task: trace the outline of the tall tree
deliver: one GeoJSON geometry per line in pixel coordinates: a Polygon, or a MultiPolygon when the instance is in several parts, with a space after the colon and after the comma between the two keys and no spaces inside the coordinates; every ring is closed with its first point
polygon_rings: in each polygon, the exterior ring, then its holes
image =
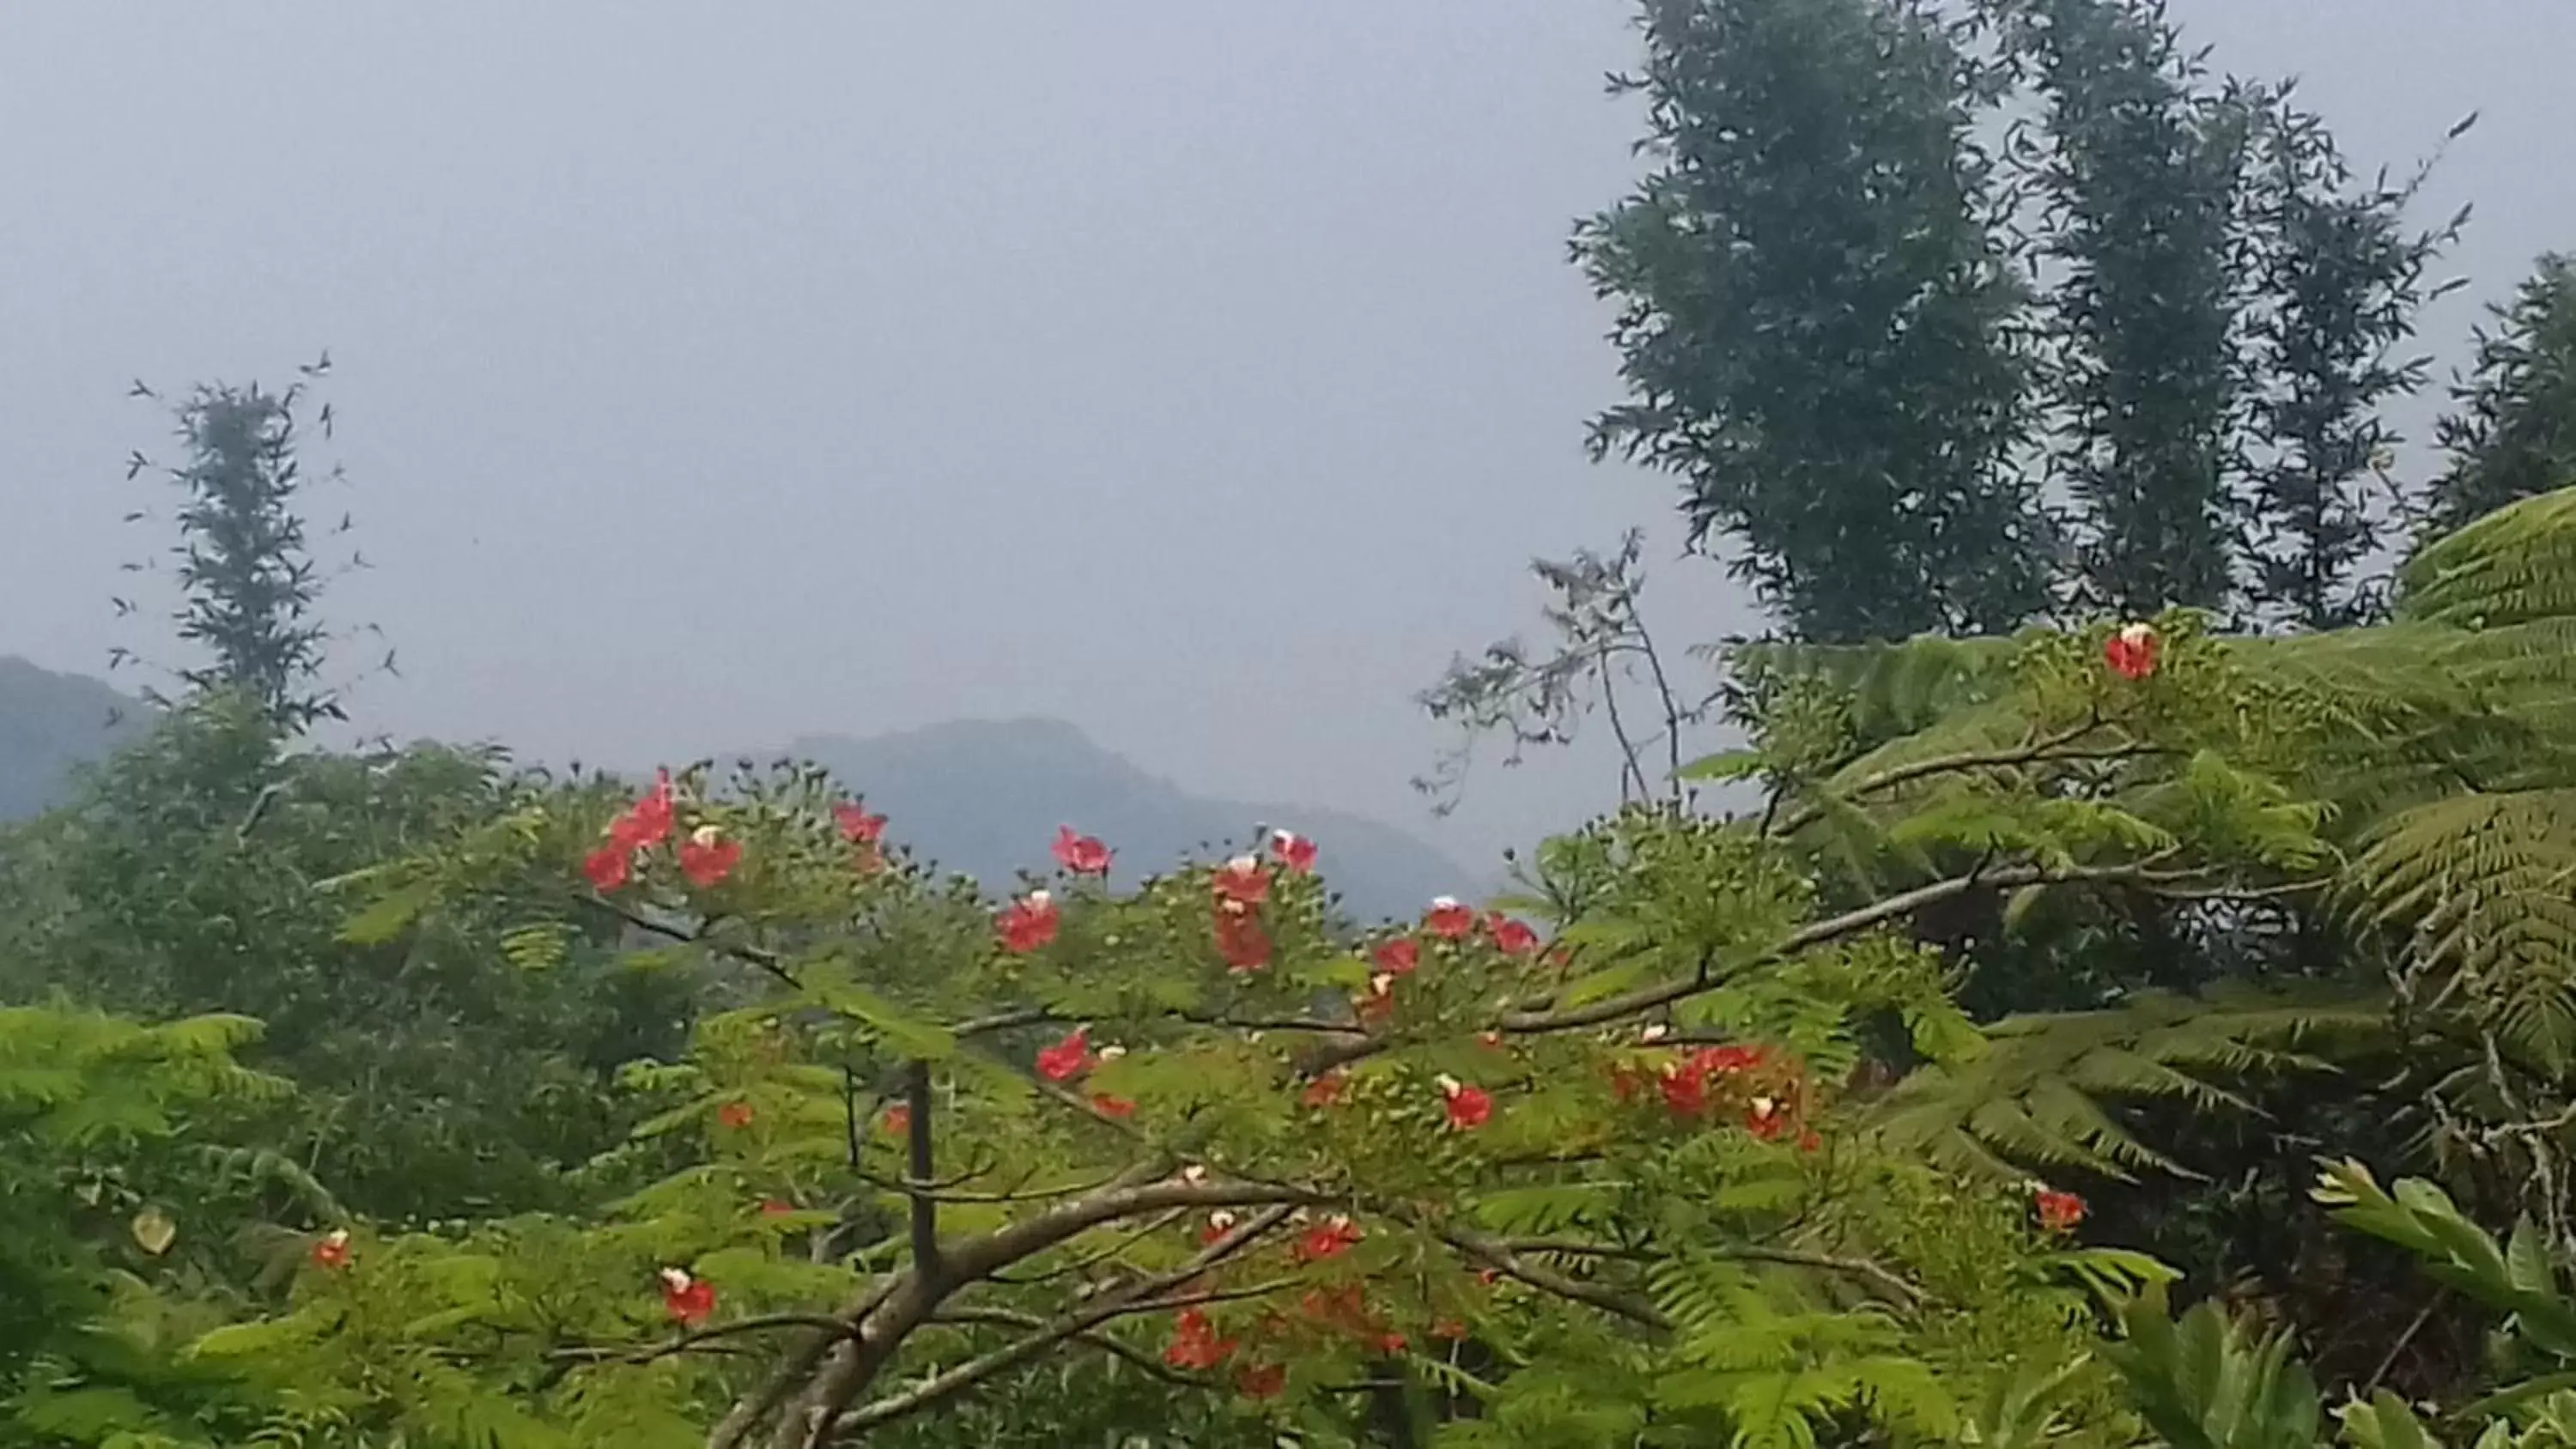
{"type": "Polygon", "coordinates": [[[1596,420],[1591,445],[1680,474],[1696,543],[1721,530],[1741,547],[1731,566],[1809,638],[1844,641],[2011,627],[2045,608],[2048,529],[2032,484],[2006,462],[2022,432],[2025,367],[2012,327],[2025,302],[1988,213],[1989,163],[1974,141],[1990,81],[1960,45],[1961,30],[1926,0],[1646,0],[1644,67],[1613,86],[1647,97],[1653,169],[1626,201],[1578,226],[1572,250],[1600,295],[1620,304],[1613,334],[1632,397],[1596,420]]]}
{"type": "Polygon", "coordinates": [[[2026,150],[2044,216],[2039,259],[2052,273],[2050,399],[2059,422],[2054,471],[2083,510],[2081,569],[2085,602],[2140,617],[2172,605],[2222,608],[2230,595],[2227,477],[2235,405],[2233,223],[2250,113],[2239,95],[2209,92],[2160,0],[1990,0],[1984,7],[2045,108],[2044,139],[2026,150]]]}
{"type": "Polygon", "coordinates": [[[279,727],[299,732],[320,720],[346,718],[334,695],[317,684],[327,632],[314,613],[320,585],[296,502],[304,480],[297,456],[300,382],[281,394],[251,386],[201,385],[175,410],[187,461],[169,472],[185,496],[177,519],[184,538],[176,550],[185,600],[177,615],[179,637],[212,652],[211,662],[179,670],[179,677],[194,690],[239,689],[256,699],[279,727]]]}
{"type": "Polygon", "coordinates": [[[2427,521],[2432,534],[2446,533],[2511,502],[2576,484],[2576,258],[2553,253],[2544,257],[2510,303],[2491,308],[2493,326],[2479,329],[2472,371],[2452,389],[2455,409],[2437,424],[2436,439],[2450,456],[2448,469],[2432,488],[2427,521]]]}
{"type": "Polygon", "coordinates": [[[2380,589],[2357,574],[2382,548],[2384,530],[2400,500],[2385,474],[2388,453],[2401,441],[2381,412],[2387,403],[2423,386],[2430,359],[2398,353],[2412,336],[2421,305],[2450,287],[2427,285],[2427,270],[2467,219],[2465,208],[2438,230],[2411,231],[2404,215],[2426,172],[2393,186],[2384,173],[2366,184],[2356,177],[2320,118],[2295,106],[2285,87],[2262,110],[2246,192],[2255,304],[2247,330],[2249,458],[2238,506],[2248,608],[2257,621],[2323,629],[2357,623],[2378,608],[2380,589]]]}

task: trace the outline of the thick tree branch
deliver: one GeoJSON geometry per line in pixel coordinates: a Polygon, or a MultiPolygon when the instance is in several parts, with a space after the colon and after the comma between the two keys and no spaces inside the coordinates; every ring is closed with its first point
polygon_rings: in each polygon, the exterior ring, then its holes
{"type": "Polygon", "coordinates": [[[912,1388],[834,1417],[829,1432],[855,1433],[929,1408],[1118,1317],[1276,1291],[1276,1283],[1260,1289],[1165,1298],[1157,1296],[1202,1274],[1286,1220],[1290,1209],[1276,1206],[1247,1220],[1177,1268],[1104,1296],[1104,1300],[1061,1317],[1028,1336],[934,1376],[912,1388]]]}

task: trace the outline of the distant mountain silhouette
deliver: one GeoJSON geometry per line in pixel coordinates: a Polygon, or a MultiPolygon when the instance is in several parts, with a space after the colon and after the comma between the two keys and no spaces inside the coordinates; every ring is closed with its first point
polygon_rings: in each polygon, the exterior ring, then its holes
{"type": "Polygon", "coordinates": [[[1112,881],[1125,884],[1189,861],[1209,861],[1257,843],[1257,828],[1290,828],[1320,843],[1319,871],[1342,896],[1342,910],[1361,922],[1415,915],[1433,895],[1473,899],[1491,884],[1402,830],[1344,812],[1295,806],[1240,803],[1192,795],[1099,746],[1069,722],[1035,718],[1004,721],[958,721],[862,740],[841,736],[808,736],[793,741],[784,753],[821,765],[889,819],[888,834],[916,856],[974,877],[992,892],[1008,891],[1018,871],[1043,873],[1054,868],[1048,848],[1062,823],[1103,839],[1117,851],[1112,881]]]}
{"type": "Polygon", "coordinates": [[[65,797],[77,765],[100,760],[149,726],[150,709],[94,678],[46,670],[18,656],[0,656],[0,822],[36,815],[65,797]]]}
{"type": "MultiPolygon", "coordinates": [[[[1343,912],[1362,922],[1413,916],[1433,895],[1479,896],[1493,883],[1403,830],[1345,812],[1278,804],[1241,803],[1192,795],[1096,744],[1070,723],[1050,719],[951,722],[865,740],[824,734],[794,740],[784,753],[820,764],[890,818],[889,834],[916,856],[974,877],[995,894],[1010,890],[1019,871],[1050,871],[1049,846],[1060,823],[1100,837],[1117,851],[1113,880],[1124,884],[1188,861],[1204,862],[1258,844],[1258,830],[1282,826],[1314,838],[1323,850],[1319,867],[1342,898],[1343,912]]],[[[0,656],[0,821],[29,817],[64,799],[78,766],[104,757],[148,727],[152,710],[93,677],[50,671],[19,658],[0,656]]]]}

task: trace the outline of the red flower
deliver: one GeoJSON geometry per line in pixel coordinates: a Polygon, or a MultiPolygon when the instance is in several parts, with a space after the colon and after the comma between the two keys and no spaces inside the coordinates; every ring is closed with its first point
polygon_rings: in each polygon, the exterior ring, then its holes
{"type": "Polygon", "coordinates": [[[1453,1342],[1465,1339],[1470,1331],[1463,1321],[1455,1319],[1443,1319],[1434,1323],[1430,1331],[1433,1338],[1453,1342]]]}
{"type": "Polygon", "coordinates": [[[2161,640],[2152,625],[2142,622],[2133,622],[2121,628],[2105,642],[2103,652],[2105,661],[2111,670],[2125,679],[2136,681],[2149,677],[2157,669],[2161,640]]]}
{"type": "Polygon", "coordinates": [[[1424,916],[1424,925],[1432,934],[1447,939],[1462,939],[1471,933],[1477,921],[1473,910],[1453,898],[1444,896],[1434,899],[1424,916]]]}
{"type": "Polygon", "coordinates": [[[596,891],[607,892],[620,888],[629,881],[631,870],[631,850],[613,842],[590,853],[583,862],[582,872],[596,891]]]}
{"type": "Polygon", "coordinates": [[[999,913],[995,919],[1005,950],[1015,954],[1024,954],[1042,948],[1055,938],[1059,922],[1059,911],[1047,891],[1037,890],[999,913]]]}
{"type": "Polygon", "coordinates": [[[1492,1112],[1492,1101],[1489,1094],[1477,1087],[1459,1082],[1452,1078],[1442,1077],[1439,1081],[1449,1126],[1455,1130],[1466,1131],[1481,1127],[1489,1120],[1492,1112]]]}
{"type": "Polygon", "coordinates": [[[1767,1061],[1767,1052],[1763,1047],[1728,1044],[1704,1048],[1693,1055],[1692,1064],[1699,1071],[1726,1074],[1759,1068],[1767,1061]]]}
{"type": "Polygon", "coordinates": [[[694,1278],[687,1272],[676,1267],[667,1267],[661,1271],[664,1307],[668,1316],[683,1327],[691,1326],[707,1318],[714,1309],[716,1297],[712,1284],[694,1278]]]}
{"type": "Polygon", "coordinates": [[[721,1125],[730,1130],[741,1130],[751,1125],[755,1116],[754,1108],[747,1101],[727,1101],[718,1109],[717,1118],[721,1125]]]}
{"type": "Polygon", "coordinates": [[[1766,1141],[1776,1140],[1789,1126],[1789,1115],[1775,1099],[1765,1096],[1757,1096],[1748,1104],[1745,1121],[1748,1129],[1756,1138],[1766,1141]]]}
{"type": "Polygon", "coordinates": [[[1476,1280],[1481,1286],[1492,1287],[1498,1284],[1502,1276],[1500,1270],[1492,1267],[1478,1269],[1475,1275],[1476,1280]]]}
{"type": "Polygon", "coordinates": [[[1254,856],[1245,855],[1237,857],[1213,874],[1212,883],[1216,894],[1223,900],[1241,906],[1257,906],[1267,899],[1272,880],[1254,856]]]}
{"type": "Polygon", "coordinates": [[[1407,1339],[1404,1334],[1390,1330],[1377,1333],[1372,1340],[1372,1346],[1381,1353],[1389,1355],[1402,1353],[1407,1345],[1407,1339]]]}
{"type": "Polygon", "coordinates": [[[1278,829],[1271,832],[1269,843],[1272,852],[1289,871],[1303,876],[1312,872],[1318,855],[1318,848],[1315,842],[1292,831],[1278,829]]]}
{"type": "Polygon", "coordinates": [[[1488,915],[1488,930],[1497,948],[1509,955],[1524,955],[1534,952],[1540,943],[1537,933],[1525,923],[1496,911],[1488,915]]]}
{"type": "Polygon", "coordinates": [[[2034,1195],[2034,1203],[2042,1229],[2051,1233],[2061,1233],[2069,1231],[2082,1221],[2086,1214],[2086,1205],[2083,1199],[2075,1194],[2040,1188],[2034,1195]]]}
{"type": "Polygon", "coordinates": [[[1362,1240],[1364,1235],[1361,1229],[1346,1216],[1336,1215],[1306,1230],[1295,1247],[1293,1255],[1299,1262],[1315,1262],[1338,1256],[1362,1240]]]}
{"type": "Polygon", "coordinates": [[[1419,964],[1419,946],[1410,936],[1391,939],[1378,945],[1371,953],[1371,960],[1380,972],[1391,975],[1406,975],[1417,969],[1419,964]]]}
{"type": "Polygon", "coordinates": [[[1239,1220],[1232,1211],[1219,1210],[1211,1214],[1198,1235],[1202,1246],[1210,1246],[1219,1241],[1236,1227],[1239,1220]]]}
{"type": "Polygon", "coordinates": [[[1053,1045],[1041,1050],[1036,1057],[1036,1066],[1040,1075],[1050,1081],[1062,1082],[1081,1075],[1097,1065],[1098,1059],[1089,1045],[1086,1027],[1077,1027],[1053,1045]]]}
{"type": "Polygon", "coordinates": [[[1074,874],[1105,875],[1110,869],[1113,851],[1096,837],[1078,835],[1068,824],[1060,827],[1052,847],[1053,858],[1065,869],[1074,874]]]}
{"type": "Polygon", "coordinates": [[[655,785],[612,822],[609,833],[612,844],[628,850],[648,848],[667,839],[673,826],[674,812],[673,786],[668,770],[660,770],[655,785]]]}
{"type": "Polygon", "coordinates": [[[1669,1064],[1659,1079],[1660,1089],[1669,1109],[1677,1115],[1694,1116],[1704,1111],[1707,1105],[1705,1072],[1690,1062],[1669,1064]]]}
{"type": "Polygon", "coordinates": [[[1137,1104],[1131,1100],[1120,1098],[1103,1093],[1094,1093],[1090,1099],[1092,1106],[1104,1116],[1122,1120],[1132,1117],[1137,1109],[1137,1104]]]}
{"type": "Polygon", "coordinates": [[[1238,1374],[1237,1387],[1245,1397],[1260,1400],[1271,1399],[1285,1390],[1286,1374],[1284,1366],[1272,1363],[1246,1367],[1238,1374]]]}
{"type": "Polygon", "coordinates": [[[880,1117],[880,1127],[889,1135],[903,1137],[908,1135],[911,1118],[909,1103],[898,1102],[887,1106],[880,1117]]]}
{"type": "Polygon", "coordinates": [[[1246,974],[1260,970],[1269,965],[1274,945],[1257,918],[1249,914],[1238,914],[1231,902],[1221,902],[1215,917],[1214,934],[1219,953],[1232,973],[1246,974]]]}
{"type": "Polygon", "coordinates": [[[1301,1105],[1311,1108],[1323,1108],[1337,1104],[1341,1099],[1346,1083],[1345,1075],[1335,1070],[1309,1083],[1303,1090],[1300,1097],[1301,1105]]]}
{"type": "Polygon", "coordinates": [[[1396,978],[1391,973],[1380,972],[1371,977],[1366,992],[1354,1000],[1355,1013],[1362,1022],[1379,1022],[1391,1017],[1395,1004],[1393,989],[1396,978]]]}
{"type": "Polygon", "coordinates": [[[1237,1345],[1235,1340],[1218,1338],[1203,1311],[1192,1308],[1183,1310],[1175,1320],[1173,1338],[1164,1355],[1165,1362],[1173,1368],[1202,1371],[1215,1368],[1229,1356],[1237,1345]]]}
{"type": "Polygon", "coordinates": [[[1798,1144],[1801,1152],[1811,1154],[1818,1152],[1822,1145],[1822,1138],[1813,1128],[1803,1130],[1798,1144]]]}
{"type": "Polygon", "coordinates": [[[679,846],[678,857],[682,872],[692,884],[702,889],[717,885],[731,872],[743,854],[742,844],[737,840],[725,838],[714,825],[701,827],[679,846]]]}
{"type": "Polygon", "coordinates": [[[762,1201],[758,1209],[763,1216],[778,1217],[793,1214],[797,1209],[793,1203],[778,1198],[770,1198],[762,1201]]]}
{"type": "Polygon", "coordinates": [[[318,1238],[312,1245],[309,1254],[312,1264],[326,1270],[338,1270],[347,1266],[352,1256],[349,1233],[344,1229],[335,1229],[318,1238]]]}
{"type": "Polygon", "coordinates": [[[887,818],[881,814],[869,814],[858,802],[842,802],[833,807],[833,817],[845,840],[856,845],[873,846],[881,841],[887,818]]]}

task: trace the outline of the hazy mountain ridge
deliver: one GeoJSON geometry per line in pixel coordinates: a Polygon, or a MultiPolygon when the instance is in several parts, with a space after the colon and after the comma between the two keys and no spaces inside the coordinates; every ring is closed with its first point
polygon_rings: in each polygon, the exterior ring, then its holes
{"type": "Polygon", "coordinates": [[[1290,828],[1315,839],[1323,850],[1318,868],[1343,897],[1343,909],[1359,920],[1411,916],[1436,894],[1475,898],[1491,883],[1427,843],[1393,826],[1345,811],[1201,797],[1147,772],[1060,719],[958,720],[862,740],[840,735],[808,735],[791,741],[784,753],[822,765],[889,819],[888,835],[918,856],[973,876],[992,891],[1008,890],[1016,872],[1044,873],[1054,868],[1048,852],[1057,827],[1067,823],[1110,844],[1117,852],[1112,880],[1120,884],[1256,843],[1257,828],[1290,828]]]}
{"type": "Polygon", "coordinates": [[[0,656],[0,821],[40,813],[65,798],[79,765],[101,759],[146,727],[150,710],[102,681],[81,675],[51,671],[17,656],[0,656]]]}
{"type": "MultiPolygon", "coordinates": [[[[1059,719],[957,720],[868,739],[821,733],[792,740],[784,753],[820,764],[890,818],[889,836],[918,856],[972,876],[996,894],[1011,889],[1017,871],[1050,871],[1048,848],[1060,823],[1100,836],[1118,851],[1113,879],[1121,883],[1256,842],[1256,829],[1285,826],[1317,839],[1323,850],[1321,867],[1358,920],[1412,915],[1434,894],[1474,897],[1490,882],[1401,829],[1344,811],[1200,797],[1144,770],[1059,719]]],[[[44,669],[20,658],[0,656],[0,820],[25,818],[65,799],[79,765],[100,759],[145,728],[151,711],[96,678],[44,669]]]]}

